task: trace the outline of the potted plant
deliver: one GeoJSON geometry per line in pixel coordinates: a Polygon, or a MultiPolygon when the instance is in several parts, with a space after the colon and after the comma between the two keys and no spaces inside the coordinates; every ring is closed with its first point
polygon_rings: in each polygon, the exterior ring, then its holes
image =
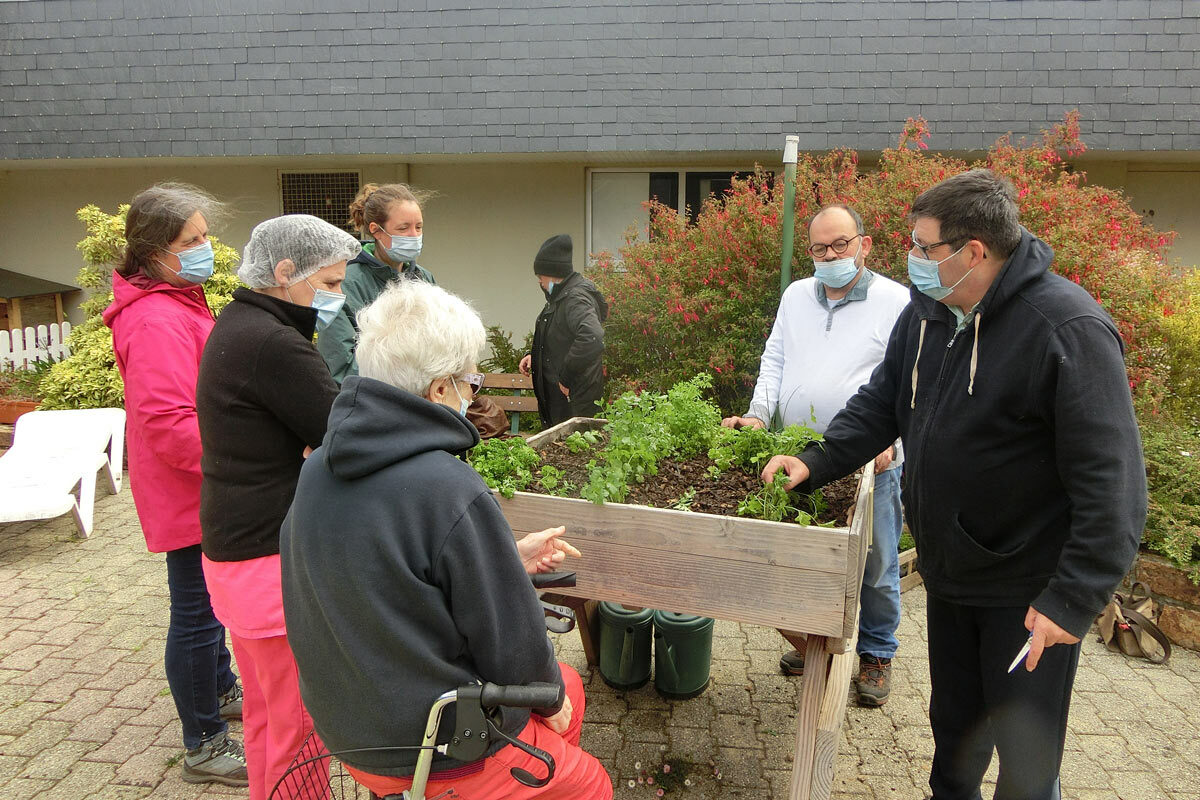
{"type": "Polygon", "coordinates": [[[7,367],[0,369],[0,424],[13,424],[20,415],[37,408],[41,400],[38,388],[40,381],[49,365],[39,363],[32,369],[14,369],[7,367]]]}

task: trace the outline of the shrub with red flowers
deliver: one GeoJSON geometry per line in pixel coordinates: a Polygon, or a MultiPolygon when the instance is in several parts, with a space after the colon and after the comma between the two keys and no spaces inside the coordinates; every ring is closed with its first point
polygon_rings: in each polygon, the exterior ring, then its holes
{"type": "MultiPolygon", "coordinates": [[[[923,119],[909,120],[895,147],[883,151],[876,168],[861,170],[857,153],[848,149],[801,155],[797,167],[792,277],[811,276],[813,265],[807,250],[807,222],[821,206],[839,201],[857,208],[874,243],[868,262],[874,270],[906,284],[910,227],[906,217],[916,196],[937,182],[975,166],[984,166],[1013,181],[1023,224],[1055,250],[1054,270],[1087,289],[1112,316],[1124,341],[1129,378],[1146,438],[1173,442],[1156,456],[1157,474],[1151,474],[1151,505],[1167,496],[1169,477],[1190,464],[1163,465],[1167,455],[1190,460],[1200,449],[1200,405],[1195,390],[1200,384],[1200,360],[1194,355],[1200,321],[1200,282],[1186,280],[1162,258],[1175,234],[1155,230],[1134,211],[1120,191],[1092,184],[1066,160],[1084,151],[1076,111],[1036,141],[1018,142],[1004,136],[976,163],[928,151],[929,126],[923,119]]],[[[610,303],[605,356],[611,396],[640,387],[660,392],[702,371],[713,374],[716,399],[727,413],[745,412],[779,299],[783,182],[762,169],[735,180],[727,196],[704,201],[694,225],[674,209],[651,202],[649,231],[631,236],[617,257],[607,252],[595,255],[591,275],[610,303]]],[[[1188,518],[1182,542],[1177,526],[1155,532],[1153,514],[1146,541],[1169,534],[1173,544],[1157,548],[1179,561],[1189,551],[1200,564],[1200,508],[1194,497],[1171,497],[1172,511],[1161,520],[1188,518]]]]}
{"type": "MultiPolygon", "coordinates": [[[[916,196],[939,181],[975,166],[985,166],[1010,179],[1017,191],[1023,224],[1055,249],[1055,270],[1086,288],[1112,315],[1125,342],[1132,386],[1151,401],[1162,389],[1163,312],[1180,302],[1178,276],[1160,257],[1174,234],[1158,232],[1143,221],[1119,191],[1087,184],[1083,173],[1071,170],[1064,158],[1084,152],[1075,112],[1036,142],[1019,144],[1004,136],[977,164],[925,150],[930,127],[923,119],[909,120],[895,147],[882,152],[877,168],[863,172],[856,152],[844,149],[822,154],[802,154],[797,167],[793,277],[812,275],[806,232],[808,219],[823,205],[840,201],[858,209],[874,244],[868,263],[878,272],[907,284],[906,258],[910,245],[907,215],[916,196]]],[[[665,389],[702,371],[714,373],[714,391],[726,411],[743,412],[757,375],[759,357],[778,305],[783,186],[761,170],[735,180],[727,196],[705,200],[693,225],[677,210],[651,202],[649,235],[631,237],[618,256],[605,252],[595,255],[591,275],[611,303],[606,328],[606,359],[611,395],[633,388],[665,389]]]]}

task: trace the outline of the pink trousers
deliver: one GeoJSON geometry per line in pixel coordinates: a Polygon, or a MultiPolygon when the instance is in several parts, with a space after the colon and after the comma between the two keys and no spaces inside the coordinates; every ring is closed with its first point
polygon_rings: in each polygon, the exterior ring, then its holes
{"type": "MultiPolygon", "coordinates": [[[[539,788],[528,787],[515,781],[510,774],[510,768],[521,767],[541,778],[545,773],[545,764],[509,744],[483,761],[483,768],[472,774],[450,780],[429,780],[425,797],[434,797],[451,789],[456,800],[600,800],[610,800],[613,796],[613,783],[599,760],[578,747],[586,702],[581,678],[573,668],[560,662],[560,667],[566,691],[573,709],[570,725],[562,735],[555,733],[539,717],[533,716],[517,738],[549,753],[556,762],[555,776],[546,786],[539,788]]],[[[411,779],[372,775],[347,767],[354,778],[377,795],[398,794],[411,786],[411,779]]]]}
{"type": "MultiPolygon", "coordinates": [[[[286,635],[261,638],[246,638],[230,633],[243,686],[243,732],[249,779],[250,800],[267,800],[271,795],[272,789],[291,763],[312,727],[312,722],[301,701],[297,667],[286,635]]],[[[276,795],[279,799],[299,796],[289,786],[318,783],[322,780],[328,786],[328,762],[322,762],[321,766],[312,766],[312,770],[325,773],[287,781],[276,795]]]]}

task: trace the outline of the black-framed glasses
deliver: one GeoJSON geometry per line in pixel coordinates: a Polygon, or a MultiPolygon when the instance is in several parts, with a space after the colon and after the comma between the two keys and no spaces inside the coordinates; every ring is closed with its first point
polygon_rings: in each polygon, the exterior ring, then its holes
{"type": "Polygon", "coordinates": [[[929,251],[943,245],[952,245],[952,241],[944,240],[926,245],[921,244],[916,238],[915,230],[910,233],[910,238],[914,247],[922,252],[922,256],[926,259],[930,259],[929,251]]]}
{"type": "Polygon", "coordinates": [[[828,244],[820,243],[814,243],[808,249],[811,255],[817,258],[823,258],[830,249],[838,256],[843,255],[854,240],[862,236],[862,234],[858,234],[849,238],[839,238],[828,244]]]}
{"type": "Polygon", "coordinates": [[[483,385],[484,375],[479,373],[467,373],[459,379],[471,385],[473,394],[478,394],[483,385]]]}

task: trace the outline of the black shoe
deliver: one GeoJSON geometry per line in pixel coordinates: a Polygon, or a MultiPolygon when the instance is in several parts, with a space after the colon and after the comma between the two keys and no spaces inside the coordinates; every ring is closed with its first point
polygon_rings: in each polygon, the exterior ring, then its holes
{"type": "Polygon", "coordinates": [[[779,662],[782,673],[788,676],[799,676],[804,674],[804,655],[797,650],[793,650],[781,657],[779,662]]]}
{"type": "Polygon", "coordinates": [[[858,705],[865,707],[879,707],[886,703],[890,692],[890,675],[892,664],[892,658],[881,658],[864,654],[860,658],[860,670],[854,681],[858,705]]]}

